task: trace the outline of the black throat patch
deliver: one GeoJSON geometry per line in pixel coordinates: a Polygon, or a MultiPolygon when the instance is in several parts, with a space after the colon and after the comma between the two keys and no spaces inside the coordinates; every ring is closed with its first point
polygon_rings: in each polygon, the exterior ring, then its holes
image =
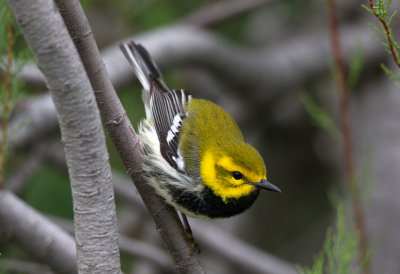
{"type": "Polygon", "coordinates": [[[229,198],[225,204],[221,197],[215,195],[210,188],[206,187],[204,189],[201,193],[196,193],[189,191],[184,191],[175,187],[168,185],[169,192],[173,198],[175,203],[181,206],[197,215],[205,216],[211,218],[221,218],[230,217],[241,213],[251,206],[259,195],[259,190],[256,189],[246,196],[241,197],[237,199],[233,198],[229,198]]]}

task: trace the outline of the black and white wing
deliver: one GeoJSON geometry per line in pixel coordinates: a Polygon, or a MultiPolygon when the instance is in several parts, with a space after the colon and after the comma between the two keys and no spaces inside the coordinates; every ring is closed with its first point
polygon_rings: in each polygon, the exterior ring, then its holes
{"type": "Polygon", "coordinates": [[[152,83],[150,102],[152,112],[156,130],[160,141],[160,148],[162,156],[175,168],[181,171],[184,171],[184,163],[178,147],[180,130],[183,122],[186,116],[185,106],[192,96],[182,90],[173,90],[168,92],[160,90],[157,83],[152,83]]]}
{"type": "Polygon", "coordinates": [[[144,47],[132,41],[128,43],[120,45],[121,50],[134,69],[137,76],[145,90],[150,92],[149,108],[154,121],[155,127],[160,143],[160,150],[163,157],[171,166],[180,171],[184,172],[184,163],[178,147],[179,139],[179,135],[182,123],[186,116],[185,108],[187,103],[191,98],[191,95],[182,90],[170,90],[162,80],[162,76],[159,70],[144,47]]]}

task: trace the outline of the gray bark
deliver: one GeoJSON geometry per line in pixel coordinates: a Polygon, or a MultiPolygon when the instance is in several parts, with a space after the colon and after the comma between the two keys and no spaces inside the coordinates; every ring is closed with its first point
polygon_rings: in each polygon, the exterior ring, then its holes
{"type": "Polygon", "coordinates": [[[57,1],[56,2],[74,42],[90,80],[95,93],[97,102],[104,125],[111,140],[119,153],[128,173],[135,184],[146,206],[153,218],[166,247],[172,256],[177,270],[181,273],[203,273],[205,271],[196,254],[192,254],[191,243],[186,234],[174,208],[165,203],[143,179],[141,175],[143,158],[140,142],[123,108],[109,79],[109,76],[102,61],[101,57],[88,22],[79,1],[75,0],[69,1],[57,1]]]}
{"type": "Polygon", "coordinates": [[[23,250],[42,261],[46,263],[54,270],[59,273],[64,273],[68,274],[77,272],[76,259],[76,252],[73,238],[60,228],[34,210],[9,191],[0,190],[0,239],[12,240],[23,250]]]}
{"type": "Polygon", "coordinates": [[[74,207],[74,218],[78,265],[79,273],[120,273],[120,268],[114,196],[111,178],[111,172],[99,113],[91,86],[78,54],[55,4],[50,0],[9,0],[12,11],[34,55],[38,65],[45,77],[47,85],[51,92],[58,116],[66,157],[71,184],[74,207]]]}

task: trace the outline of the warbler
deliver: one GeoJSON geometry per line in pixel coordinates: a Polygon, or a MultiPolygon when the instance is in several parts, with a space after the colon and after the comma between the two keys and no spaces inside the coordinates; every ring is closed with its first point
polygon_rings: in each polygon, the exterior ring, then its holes
{"type": "Polygon", "coordinates": [[[228,217],[241,213],[253,204],[261,189],[280,192],[279,188],[267,181],[265,164],[258,151],[246,142],[238,126],[232,117],[220,107],[210,101],[193,98],[187,91],[170,89],[164,82],[160,71],[144,47],[131,41],[120,45],[121,50],[133,68],[136,75],[143,87],[143,98],[147,118],[140,123],[138,132],[142,143],[145,156],[143,167],[143,173],[146,180],[165,201],[181,212],[185,223],[188,227],[186,216],[201,218],[217,218],[228,217]]]}

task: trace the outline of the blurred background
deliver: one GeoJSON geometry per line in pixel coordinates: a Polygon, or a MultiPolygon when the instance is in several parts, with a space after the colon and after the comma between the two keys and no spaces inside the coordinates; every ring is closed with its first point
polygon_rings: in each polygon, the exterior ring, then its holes
{"type": "MultiPolygon", "coordinates": [[[[141,97],[141,87],[118,48],[119,41],[134,39],[144,45],[159,65],[170,88],[186,89],[195,97],[208,99],[220,105],[235,118],[248,141],[260,151],[267,165],[268,179],[283,190],[283,194],[263,193],[252,208],[239,216],[222,220],[189,220],[202,253],[199,258],[211,273],[268,272],[263,264],[278,264],[276,273],[290,273],[292,265],[312,265],[314,256],[322,249],[328,227],[335,226],[337,202],[342,200],[350,227],[354,226],[352,209],[347,189],[338,104],[339,100],[334,61],[329,33],[328,9],[325,1],[275,0],[224,1],[202,0],[191,1],[131,0],[87,0],[82,3],[113,83],[133,125],[137,125],[145,115],[141,97]]],[[[399,172],[400,154],[400,95],[399,88],[381,69],[381,63],[392,69],[394,62],[381,46],[370,37],[374,32],[367,23],[376,24],[376,18],[362,8],[360,1],[337,0],[336,6],[350,95],[350,129],[354,147],[355,173],[365,214],[365,226],[371,251],[371,269],[373,273],[400,273],[400,239],[400,198],[399,172]]],[[[5,186],[15,192],[30,205],[71,232],[73,212],[69,181],[54,108],[40,72],[30,60],[22,64],[18,77],[21,83],[9,121],[8,154],[5,169],[5,186]]],[[[116,198],[121,235],[143,241],[159,248],[162,258],[168,259],[149,214],[145,211],[116,151],[108,140],[108,148],[116,185],[116,198]]],[[[122,266],[125,273],[165,273],[166,268],[131,254],[128,246],[122,252],[122,266]]],[[[0,246],[1,258],[10,266],[19,261],[35,262],[10,242],[1,242],[0,246]]],[[[18,51],[24,48],[23,37],[18,37],[16,45],[18,51]]],[[[393,30],[399,29],[399,18],[392,21],[393,30]]],[[[391,11],[399,8],[399,3],[392,3],[391,11]]],[[[4,273],[11,273],[12,267],[4,267],[4,273]]]]}

